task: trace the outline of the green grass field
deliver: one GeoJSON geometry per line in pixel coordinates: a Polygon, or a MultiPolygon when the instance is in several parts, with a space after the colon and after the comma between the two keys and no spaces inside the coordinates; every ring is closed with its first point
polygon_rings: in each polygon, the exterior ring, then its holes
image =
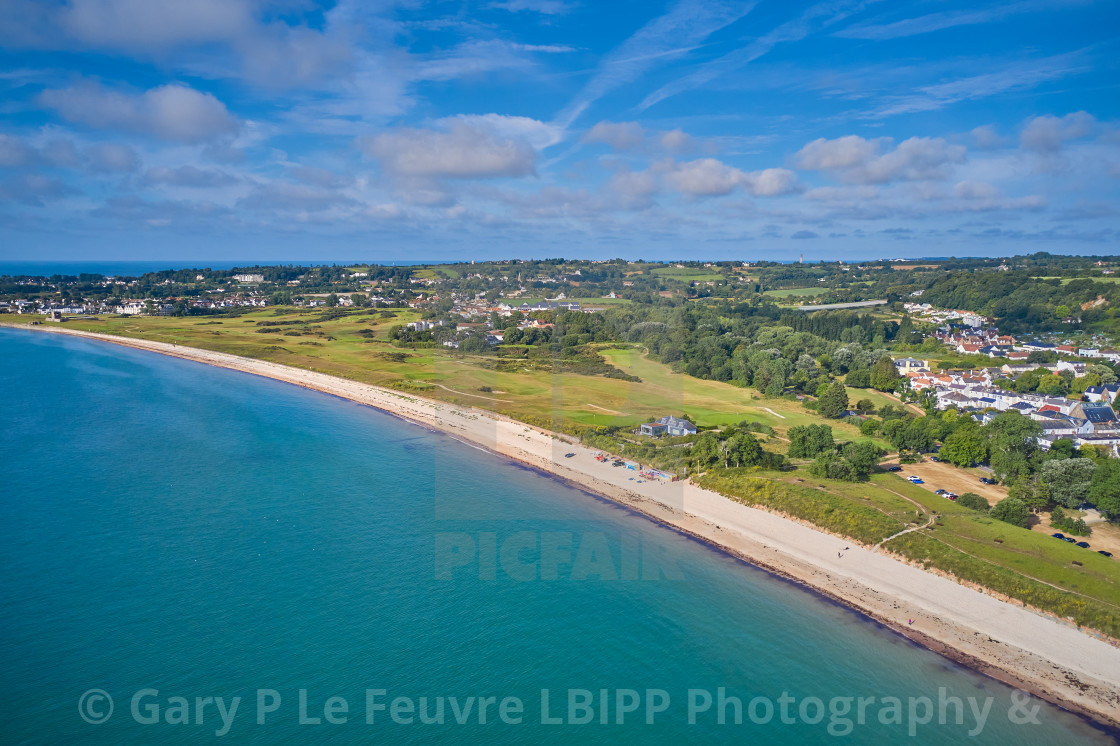
{"type": "Polygon", "coordinates": [[[813,297],[821,294],[827,291],[827,288],[819,287],[808,287],[804,288],[794,288],[784,289],[764,290],[763,295],[779,298],[790,298],[813,297]]]}
{"type": "Polygon", "coordinates": [[[694,267],[683,267],[685,268],[659,266],[653,269],[652,273],[662,279],[670,279],[684,283],[714,281],[726,279],[722,274],[694,267]]]}

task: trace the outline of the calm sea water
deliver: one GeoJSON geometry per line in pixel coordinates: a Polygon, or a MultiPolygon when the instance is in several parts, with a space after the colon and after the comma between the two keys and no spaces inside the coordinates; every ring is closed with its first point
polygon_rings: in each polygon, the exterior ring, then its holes
{"type": "Polygon", "coordinates": [[[1108,743],[1109,736],[1057,708],[1042,704],[1032,725],[1011,723],[1014,691],[919,648],[864,618],[598,498],[444,436],[349,402],[255,377],[109,345],[0,329],[3,483],[0,518],[0,718],[3,743],[198,743],[214,740],[223,723],[215,705],[195,698],[241,698],[225,739],[253,743],[385,741],[555,743],[678,742],[828,743],[852,724],[845,741],[876,744],[906,740],[911,725],[922,743],[957,743],[978,726],[967,700],[992,701],[979,743],[1108,743]],[[720,687],[743,702],[743,724],[716,723],[720,687]],[[713,706],[688,723],[689,689],[711,693],[713,706]],[[451,699],[461,714],[470,697],[495,697],[480,725],[476,698],[460,726],[451,699]],[[965,703],[961,726],[951,705],[939,726],[938,692],[965,703]],[[432,720],[443,697],[444,724],[418,722],[421,697],[432,720]],[[397,720],[387,710],[366,710],[370,689],[374,706],[399,698],[397,720]],[[901,725],[892,722],[889,696],[901,698],[901,725]],[[564,723],[543,723],[542,690],[549,691],[549,717],[564,723]],[[115,702],[107,722],[107,701],[84,693],[99,688],[115,702]],[[855,697],[872,697],[860,726],[855,697]],[[638,706],[616,725],[617,703],[638,706]],[[324,704],[333,696],[333,720],[324,717],[324,704]],[[557,560],[570,540],[576,556],[557,560]]]}
{"type": "Polygon", "coordinates": [[[56,275],[102,274],[108,276],[138,276],[146,273],[170,270],[211,268],[217,270],[241,267],[287,265],[308,266],[337,264],[343,266],[363,265],[373,261],[386,266],[406,266],[416,264],[437,263],[441,260],[347,260],[327,261],[317,260],[309,261],[287,260],[208,260],[184,259],[146,260],[96,260],[20,261],[0,260],[0,275],[18,276],[23,275],[48,277],[56,275]]]}

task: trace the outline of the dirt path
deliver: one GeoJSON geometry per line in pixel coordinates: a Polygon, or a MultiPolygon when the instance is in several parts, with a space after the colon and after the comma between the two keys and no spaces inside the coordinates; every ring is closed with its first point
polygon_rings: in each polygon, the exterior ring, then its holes
{"type": "Polygon", "coordinates": [[[921,530],[931,527],[936,520],[937,514],[932,514],[926,524],[905,529],[895,534],[884,539],[874,546],[877,549],[885,543],[899,536],[912,532],[921,530]]]}
{"type": "Polygon", "coordinates": [[[620,415],[621,413],[615,410],[608,409],[600,406],[589,403],[585,403],[585,406],[605,412],[609,414],[616,415],[620,415]]]}
{"type": "Polygon", "coordinates": [[[778,413],[767,407],[758,407],[761,409],[781,419],[786,419],[785,416],[778,413]]]}

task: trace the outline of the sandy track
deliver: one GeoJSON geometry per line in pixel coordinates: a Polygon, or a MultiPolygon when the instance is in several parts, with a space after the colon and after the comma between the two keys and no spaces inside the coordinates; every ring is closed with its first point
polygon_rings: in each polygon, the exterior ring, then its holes
{"type": "Polygon", "coordinates": [[[1120,725],[1120,646],[1091,635],[1067,623],[1002,600],[874,550],[787,518],[746,506],[686,482],[630,482],[633,471],[607,467],[591,458],[593,451],[555,434],[489,413],[278,364],[174,345],[42,326],[33,330],[92,338],[260,375],[346,398],[443,431],[465,441],[533,466],[618,502],[785,577],[797,580],[861,611],[935,651],[1104,722],[1120,725]],[[576,457],[565,460],[564,453],[575,451],[576,457]],[[913,628],[904,622],[913,617],[913,628]]]}

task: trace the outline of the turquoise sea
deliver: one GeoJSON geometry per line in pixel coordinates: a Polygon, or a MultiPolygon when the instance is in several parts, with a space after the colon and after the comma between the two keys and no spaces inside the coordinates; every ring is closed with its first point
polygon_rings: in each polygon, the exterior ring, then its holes
{"type": "Polygon", "coordinates": [[[0,329],[0,474],[0,740],[4,743],[274,743],[397,742],[624,743],[738,742],[761,743],[1083,744],[1112,742],[1112,736],[1053,706],[1022,699],[1014,690],[925,650],[855,613],[567,484],[378,411],[273,381],[106,344],[0,329]],[[717,722],[722,686],[726,721],[717,722]]]}

